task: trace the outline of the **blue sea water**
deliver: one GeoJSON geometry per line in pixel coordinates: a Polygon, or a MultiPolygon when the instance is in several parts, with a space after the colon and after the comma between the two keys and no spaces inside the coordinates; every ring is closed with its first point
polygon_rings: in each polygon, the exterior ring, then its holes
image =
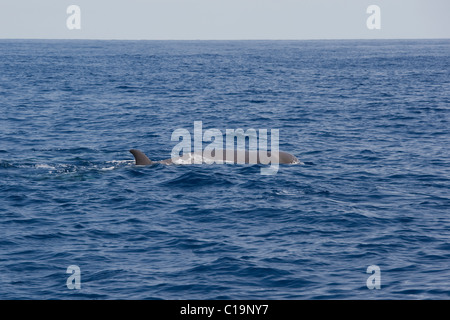
{"type": "Polygon", "coordinates": [[[88,41],[1,40],[0,53],[0,299],[450,299],[450,40],[292,41],[88,41]],[[139,148],[153,160],[167,159],[176,143],[170,140],[173,131],[181,127],[193,132],[194,121],[203,121],[203,129],[280,129],[280,149],[296,155],[304,165],[280,165],[277,175],[260,175],[260,166],[241,165],[135,166],[129,148],[139,148]],[[69,265],[80,267],[81,289],[70,290],[66,284],[69,265]],[[380,267],[380,289],[369,290],[367,268],[372,265],[380,267]]]}

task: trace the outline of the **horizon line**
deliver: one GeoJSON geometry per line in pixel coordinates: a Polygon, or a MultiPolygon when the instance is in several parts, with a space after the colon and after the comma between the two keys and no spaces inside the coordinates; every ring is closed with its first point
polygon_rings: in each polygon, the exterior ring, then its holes
{"type": "Polygon", "coordinates": [[[304,39],[298,38],[274,39],[269,38],[253,39],[255,38],[241,39],[194,39],[196,38],[188,39],[179,39],[175,38],[171,39],[136,39],[114,38],[0,38],[0,41],[5,40],[48,40],[63,41],[72,40],[79,41],[77,40],[86,41],[331,41],[354,40],[361,41],[384,40],[450,40],[450,38],[435,37],[423,38],[397,38],[392,38],[302,38],[304,39]]]}

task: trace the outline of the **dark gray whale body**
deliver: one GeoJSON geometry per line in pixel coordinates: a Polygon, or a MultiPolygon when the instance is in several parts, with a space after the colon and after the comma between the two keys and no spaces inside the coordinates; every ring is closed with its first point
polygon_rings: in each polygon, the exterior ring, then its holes
{"type": "MultiPolygon", "coordinates": [[[[151,161],[142,151],[135,149],[131,149],[130,152],[134,155],[136,165],[149,165],[158,163],[167,164],[191,164],[196,163],[194,159],[197,154],[200,158],[201,163],[212,163],[216,161],[227,163],[256,164],[268,164],[267,160],[260,158],[259,151],[234,150],[233,153],[228,154],[226,150],[217,150],[218,154],[216,155],[216,150],[213,150],[210,157],[201,154],[189,153],[177,158],[158,161],[151,161]]],[[[280,151],[272,155],[270,151],[265,152],[270,159],[270,163],[291,164],[297,164],[301,163],[296,157],[289,153],[280,151]]]]}

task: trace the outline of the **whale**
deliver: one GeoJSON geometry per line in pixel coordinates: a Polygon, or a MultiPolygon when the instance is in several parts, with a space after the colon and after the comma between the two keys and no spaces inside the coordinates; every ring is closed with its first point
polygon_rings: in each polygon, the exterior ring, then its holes
{"type": "Polygon", "coordinates": [[[302,164],[293,154],[281,151],[272,153],[269,151],[260,152],[251,150],[217,150],[213,149],[208,155],[206,152],[193,152],[187,153],[182,156],[158,161],[152,161],[141,151],[137,149],[128,150],[134,157],[136,165],[143,165],[164,164],[168,165],[175,164],[190,164],[207,163],[205,164],[218,163],[245,164],[267,164],[271,163],[288,164],[302,164]]]}

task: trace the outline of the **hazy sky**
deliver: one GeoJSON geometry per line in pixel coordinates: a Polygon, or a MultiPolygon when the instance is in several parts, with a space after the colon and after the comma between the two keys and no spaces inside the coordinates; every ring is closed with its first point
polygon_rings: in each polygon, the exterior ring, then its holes
{"type": "Polygon", "coordinates": [[[450,38],[450,0],[259,0],[69,0],[0,0],[0,38],[52,38],[109,39],[348,39],[395,38],[450,38]],[[81,10],[81,30],[69,30],[66,25],[66,21],[69,16],[66,12],[68,5],[78,5],[81,10]],[[381,10],[381,30],[369,30],[366,25],[366,20],[371,15],[365,12],[369,5],[378,5],[381,10]]]}

